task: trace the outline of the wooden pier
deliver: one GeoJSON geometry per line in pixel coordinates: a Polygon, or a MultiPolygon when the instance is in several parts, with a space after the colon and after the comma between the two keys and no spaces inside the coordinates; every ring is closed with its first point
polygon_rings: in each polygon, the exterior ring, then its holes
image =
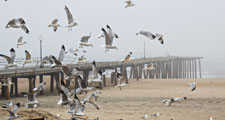
{"type": "MultiPolygon", "coordinates": [[[[126,81],[128,83],[130,79],[138,79],[136,80],[143,79],[187,79],[200,78],[202,77],[201,72],[201,61],[202,57],[179,57],[169,56],[167,57],[159,57],[140,59],[133,59],[125,63],[123,63],[120,61],[100,62],[96,62],[96,67],[97,65],[98,70],[106,71],[108,69],[114,69],[115,71],[119,71],[123,74],[126,81]],[[142,69],[151,63],[154,63],[155,70],[149,70],[145,71],[142,69]]],[[[54,84],[56,84],[56,88],[59,92],[60,88],[60,81],[64,79],[64,75],[61,71],[60,68],[56,68],[52,69],[48,66],[42,68],[38,67],[20,68],[11,69],[7,70],[0,70],[0,81],[5,80],[3,79],[11,78],[14,84],[11,88],[2,86],[2,94],[6,99],[10,99],[10,95],[18,96],[18,80],[21,78],[27,78],[29,82],[29,92],[31,92],[35,86],[36,77],[39,77],[39,82],[43,82],[43,76],[50,76],[50,92],[54,92],[54,84]]],[[[83,71],[83,79],[87,82],[89,74],[92,68],[92,63],[78,64],[67,64],[70,70],[74,69],[76,67],[80,68],[81,71],[83,71]]],[[[117,82],[116,75],[114,72],[111,76],[111,84],[116,86],[117,82]]],[[[103,76],[103,82],[102,87],[106,87],[106,78],[107,77],[103,76]]],[[[69,83],[66,84],[69,85],[69,83]]]]}

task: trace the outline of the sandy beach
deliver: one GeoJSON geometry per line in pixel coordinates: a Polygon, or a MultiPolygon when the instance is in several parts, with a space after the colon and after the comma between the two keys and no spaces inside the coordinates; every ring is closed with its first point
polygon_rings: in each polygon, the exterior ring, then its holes
{"type": "MultiPolygon", "coordinates": [[[[215,78],[211,79],[157,79],[140,79],[139,81],[133,80],[129,80],[129,86],[125,87],[120,91],[119,88],[111,87],[104,88],[100,97],[96,103],[100,108],[100,110],[96,110],[93,106],[87,104],[85,111],[86,115],[90,118],[95,118],[99,117],[102,120],[115,120],[119,119],[128,120],[141,120],[145,113],[149,115],[148,120],[156,119],[151,117],[151,113],[152,114],[159,112],[160,115],[157,120],[200,120],[207,120],[211,116],[216,120],[225,120],[225,78],[216,79],[215,78]],[[180,103],[175,103],[168,107],[161,103],[162,100],[166,98],[172,98],[175,97],[187,97],[187,100],[185,100],[180,103]],[[197,89],[192,92],[187,84],[190,82],[197,82],[197,89]]],[[[38,95],[37,99],[42,105],[36,109],[32,112],[26,108],[22,107],[17,113],[23,117],[17,119],[27,119],[32,116],[38,116],[42,115],[49,116],[45,119],[50,120],[57,119],[56,114],[60,115],[60,119],[68,119],[71,117],[70,114],[66,114],[69,107],[56,106],[57,102],[60,98],[55,89],[54,93],[49,93],[49,84],[43,96],[38,95]],[[44,112],[48,111],[49,113],[44,112]]],[[[28,90],[27,85],[28,85],[27,80],[19,80],[19,93],[24,92],[28,90]]],[[[23,104],[26,103],[26,98],[22,97],[12,98],[14,103],[19,102],[23,104]]],[[[0,109],[0,115],[2,120],[6,119],[8,115],[7,111],[0,109]]],[[[11,102],[5,100],[1,98],[0,102],[1,106],[4,103],[11,102]]],[[[80,99],[82,99],[86,96],[81,94],[80,99]]],[[[49,78],[45,78],[45,82],[49,82],[49,78]]]]}

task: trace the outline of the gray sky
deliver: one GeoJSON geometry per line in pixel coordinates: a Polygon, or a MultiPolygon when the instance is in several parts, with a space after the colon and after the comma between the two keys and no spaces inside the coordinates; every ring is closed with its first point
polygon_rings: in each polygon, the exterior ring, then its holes
{"type": "Polygon", "coordinates": [[[83,35],[88,35],[91,31],[92,35],[90,42],[94,43],[94,48],[87,48],[87,57],[89,61],[95,60],[99,61],[108,60],[121,60],[129,51],[138,52],[143,52],[143,42],[146,41],[146,51],[151,53],[151,56],[165,56],[166,52],[164,51],[168,51],[170,55],[179,56],[200,56],[204,57],[203,62],[203,71],[225,71],[225,57],[224,52],[225,38],[224,34],[225,28],[225,0],[132,0],[136,5],[135,7],[124,9],[125,4],[123,0],[8,0],[8,2],[1,0],[0,3],[0,40],[2,41],[0,45],[0,50],[2,54],[9,54],[9,50],[11,47],[16,48],[16,42],[20,35],[29,43],[16,50],[18,59],[24,57],[24,50],[29,50],[33,57],[39,56],[39,37],[41,33],[43,37],[43,56],[51,54],[58,56],[59,50],[62,44],[63,44],[68,48],[78,47],[78,42],[83,35]],[[105,53],[103,47],[100,46],[104,44],[104,39],[98,39],[97,35],[101,34],[101,27],[105,27],[108,23],[117,34],[121,38],[114,40],[114,45],[118,46],[119,50],[112,50],[108,53],[105,53]],[[7,23],[10,19],[23,17],[26,22],[30,32],[28,35],[23,31],[19,29],[4,29],[7,23]],[[154,33],[160,33],[164,35],[165,43],[166,44],[162,45],[157,41],[152,41],[142,36],[136,36],[135,33],[139,30],[148,30],[154,33]],[[66,14],[64,8],[67,5],[76,21],[78,22],[79,26],[73,28],[73,31],[69,31],[64,27],[67,23],[66,14]],[[59,23],[63,26],[56,31],[58,32],[53,32],[52,28],[48,28],[47,26],[55,18],[59,19],[59,23]]]}

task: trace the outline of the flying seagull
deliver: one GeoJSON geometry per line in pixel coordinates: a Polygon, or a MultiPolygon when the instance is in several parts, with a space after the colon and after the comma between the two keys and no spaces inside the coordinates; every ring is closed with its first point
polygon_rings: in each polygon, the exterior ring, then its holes
{"type": "Polygon", "coordinates": [[[100,29],[102,30],[105,38],[105,52],[109,51],[109,49],[118,49],[117,46],[113,46],[112,44],[113,42],[113,40],[114,36],[113,38],[114,34],[113,36],[109,36],[112,34],[109,34],[104,28],[100,29]]]}
{"type": "Polygon", "coordinates": [[[75,22],[72,15],[67,6],[65,6],[65,9],[67,16],[68,21],[68,25],[65,27],[69,28],[67,29],[72,31],[72,27],[73,27],[79,24],[76,23],[78,22],[75,22]]]}
{"type": "Polygon", "coordinates": [[[196,90],[196,83],[194,82],[190,82],[192,83],[188,83],[191,88],[191,92],[192,91],[196,90]]]}
{"type": "Polygon", "coordinates": [[[22,45],[28,43],[25,41],[23,41],[23,37],[21,37],[23,36],[19,37],[16,45],[17,45],[17,48],[22,45]]]}
{"type": "Polygon", "coordinates": [[[33,92],[39,91],[43,91],[45,89],[46,83],[47,82],[42,82],[38,84],[38,86],[33,89],[33,92]]]}
{"type": "Polygon", "coordinates": [[[9,27],[14,28],[20,28],[26,32],[28,35],[29,31],[25,24],[26,24],[26,23],[23,18],[21,18],[15,19],[15,18],[11,20],[7,23],[6,28],[11,28],[9,27]]]}
{"type": "Polygon", "coordinates": [[[6,110],[9,112],[9,116],[8,119],[14,119],[19,117],[20,116],[16,114],[20,106],[20,103],[16,103],[13,108],[12,110],[6,110]]]}
{"type": "Polygon", "coordinates": [[[29,93],[26,95],[24,96],[27,96],[27,101],[28,101],[25,106],[28,108],[31,108],[33,111],[33,108],[35,108],[39,105],[41,104],[36,100],[37,92],[33,92],[35,93],[29,93]]]}
{"type": "Polygon", "coordinates": [[[92,63],[92,78],[87,81],[90,83],[101,83],[102,81],[102,79],[100,78],[98,78],[98,71],[97,70],[96,63],[94,60],[92,63]]]}
{"type": "Polygon", "coordinates": [[[31,55],[26,49],[25,51],[25,55],[26,55],[24,63],[23,61],[23,66],[28,63],[30,63],[34,61],[31,59],[31,55]]]}
{"type": "Polygon", "coordinates": [[[48,27],[53,27],[53,31],[56,32],[58,27],[60,27],[60,25],[56,22],[60,21],[58,19],[54,19],[51,24],[48,25],[48,27]]]}
{"type": "Polygon", "coordinates": [[[51,66],[51,68],[59,67],[66,66],[63,64],[58,60],[57,60],[55,56],[51,55],[49,57],[53,63],[51,66]]]}
{"type": "Polygon", "coordinates": [[[136,35],[140,35],[139,34],[144,36],[150,39],[151,40],[155,39],[157,37],[155,35],[148,31],[140,30],[142,31],[138,31],[136,34],[136,35]]]}
{"type": "Polygon", "coordinates": [[[40,65],[41,68],[44,67],[44,64],[51,64],[52,66],[53,62],[49,57],[50,56],[45,56],[41,62],[40,65]]]}
{"type": "Polygon", "coordinates": [[[144,70],[151,70],[149,71],[154,70],[157,68],[155,68],[153,63],[151,63],[146,66],[148,67],[141,69],[144,70]]]}
{"type": "Polygon", "coordinates": [[[8,63],[9,64],[5,65],[5,69],[8,69],[8,67],[14,67],[18,65],[14,63],[14,62],[16,55],[15,51],[12,47],[10,50],[11,56],[10,57],[2,54],[0,54],[0,57],[2,57],[6,59],[8,63]]]}
{"type": "Polygon", "coordinates": [[[75,48],[70,48],[66,51],[68,52],[68,51],[72,54],[76,56],[78,55],[79,49],[75,48]]]}
{"type": "Polygon", "coordinates": [[[155,34],[157,40],[159,40],[161,44],[165,44],[164,43],[163,35],[161,34],[155,34]]]}
{"type": "Polygon", "coordinates": [[[126,63],[125,62],[129,61],[132,54],[132,52],[128,52],[130,53],[122,60],[122,63],[126,63]]]}
{"type": "Polygon", "coordinates": [[[126,5],[125,8],[131,7],[136,5],[134,4],[133,3],[131,0],[126,0],[128,1],[125,1],[126,5]]]}
{"type": "Polygon", "coordinates": [[[65,46],[63,44],[61,47],[61,51],[60,49],[58,60],[61,62],[62,62],[65,56],[66,52],[65,46]]]}
{"type": "Polygon", "coordinates": [[[82,37],[80,41],[80,48],[83,48],[83,46],[89,46],[93,47],[94,46],[90,43],[88,41],[91,36],[91,32],[90,34],[82,37]]]}
{"type": "Polygon", "coordinates": [[[78,58],[78,64],[82,63],[86,63],[87,61],[85,56],[83,54],[82,56],[78,58]]]}

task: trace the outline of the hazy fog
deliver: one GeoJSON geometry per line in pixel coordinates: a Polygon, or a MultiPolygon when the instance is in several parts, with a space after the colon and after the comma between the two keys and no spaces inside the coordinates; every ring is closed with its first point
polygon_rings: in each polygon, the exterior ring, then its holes
{"type": "MultiPolygon", "coordinates": [[[[203,71],[218,72],[225,72],[225,57],[224,52],[225,38],[224,34],[225,30],[225,0],[132,0],[136,5],[135,7],[124,9],[125,4],[123,0],[8,0],[8,2],[1,0],[0,3],[0,38],[1,42],[0,47],[0,52],[3,54],[9,54],[9,49],[12,47],[16,48],[16,42],[20,35],[29,43],[16,50],[18,58],[24,57],[24,50],[29,50],[33,57],[39,57],[39,37],[41,33],[43,37],[43,56],[51,54],[58,56],[61,45],[64,44],[66,48],[79,47],[78,42],[83,35],[88,35],[91,31],[92,35],[90,42],[94,43],[94,48],[86,48],[87,52],[87,59],[90,61],[95,60],[99,61],[108,60],[121,60],[129,51],[138,52],[143,52],[143,42],[146,41],[146,51],[150,53],[151,56],[165,56],[167,51],[174,56],[200,56],[205,58],[202,61],[203,71]],[[104,44],[104,39],[98,39],[97,35],[101,34],[101,27],[105,27],[108,23],[117,34],[121,38],[114,40],[114,45],[118,46],[119,50],[112,50],[108,53],[104,53],[104,47],[100,47],[104,44]],[[9,20],[19,17],[23,17],[26,22],[30,32],[28,35],[23,31],[19,29],[4,29],[9,20]],[[139,30],[148,30],[154,33],[160,33],[164,35],[165,43],[166,44],[162,45],[157,41],[152,41],[142,36],[136,36],[135,33],[139,30]],[[78,22],[78,26],[73,28],[73,31],[69,31],[64,27],[67,23],[66,14],[64,8],[66,4],[73,15],[74,19],[78,22]],[[48,28],[47,25],[55,18],[59,19],[59,23],[63,26],[56,32],[53,32],[52,28],[48,28]]],[[[66,56],[72,56],[71,54],[66,56]]]]}

